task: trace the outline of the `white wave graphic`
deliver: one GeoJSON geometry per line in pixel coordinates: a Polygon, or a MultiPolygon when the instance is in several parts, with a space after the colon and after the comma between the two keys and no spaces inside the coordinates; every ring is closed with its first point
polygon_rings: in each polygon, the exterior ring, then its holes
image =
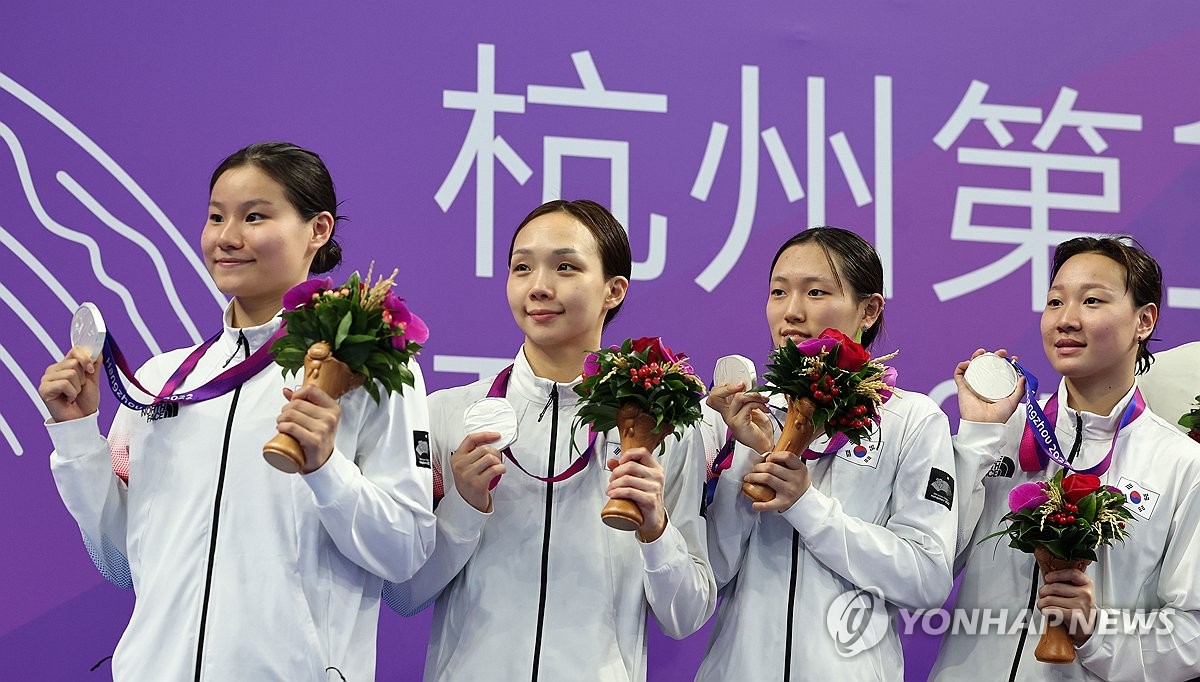
{"type": "MultiPolygon", "coordinates": [[[[159,339],[172,313],[194,344],[203,339],[188,307],[179,296],[179,290],[205,290],[219,309],[224,307],[227,299],[214,286],[201,259],[162,210],[117,162],[63,115],[18,83],[0,71],[0,90],[14,97],[63,134],[111,176],[150,217],[146,225],[131,224],[117,217],[96,194],[61,167],[53,175],[64,191],[98,221],[98,225],[77,226],[53,216],[70,212],[70,200],[47,198],[52,195],[37,189],[23,143],[16,130],[0,117],[0,139],[11,155],[22,195],[37,223],[10,223],[0,227],[0,245],[14,255],[34,276],[17,279],[14,272],[5,273],[5,283],[0,283],[0,297],[25,328],[5,333],[5,339],[17,339],[15,343],[0,346],[0,362],[17,384],[0,381],[0,388],[12,397],[22,392],[44,420],[48,415],[35,387],[45,366],[63,356],[66,338],[57,343],[42,320],[60,320],[83,300],[95,298],[94,286],[87,292],[72,292],[51,261],[43,262],[30,247],[36,245],[44,248],[50,239],[83,246],[94,280],[120,302],[119,310],[152,353],[163,351],[159,339]],[[166,238],[157,240],[170,252],[177,250],[189,267],[173,273],[156,238],[159,233],[166,238]],[[134,292],[152,289],[165,295],[169,309],[158,303],[139,302],[134,292]],[[135,250],[148,258],[153,268],[128,268],[123,264],[135,250]],[[46,311],[47,292],[63,307],[46,311]],[[118,243],[132,245],[132,249],[112,246],[111,234],[120,238],[118,243]],[[20,332],[25,331],[30,343],[20,343],[20,332]],[[23,299],[43,301],[41,306],[27,304],[23,299]]],[[[13,423],[0,413],[0,434],[15,454],[23,454],[22,435],[44,439],[44,432],[25,418],[13,423]]],[[[198,313],[206,319],[214,312],[206,307],[198,313]]],[[[10,415],[13,400],[6,400],[4,412],[10,415]]]]}

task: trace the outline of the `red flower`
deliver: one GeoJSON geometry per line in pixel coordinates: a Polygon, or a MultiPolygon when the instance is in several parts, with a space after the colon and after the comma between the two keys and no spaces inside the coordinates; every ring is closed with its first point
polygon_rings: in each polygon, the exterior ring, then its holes
{"type": "Polygon", "coordinates": [[[1098,490],[1101,486],[1101,481],[1097,476],[1086,474],[1080,474],[1076,473],[1067,476],[1063,479],[1062,484],[1064,499],[1068,502],[1074,504],[1078,503],[1082,498],[1098,490]]]}
{"type": "Polygon", "coordinates": [[[647,364],[658,362],[677,362],[679,359],[670,349],[663,344],[660,337],[644,337],[632,341],[632,350],[639,353],[650,348],[646,361],[647,364]]]}
{"type": "Polygon", "coordinates": [[[858,372],[870,359],[870,353],[861,345],[838,330],[833,328],[827,328],[819,335],[822,337],[835,339],[841,344],[837,354],[837,366],[841,369],[851,372],[858,372]]]}

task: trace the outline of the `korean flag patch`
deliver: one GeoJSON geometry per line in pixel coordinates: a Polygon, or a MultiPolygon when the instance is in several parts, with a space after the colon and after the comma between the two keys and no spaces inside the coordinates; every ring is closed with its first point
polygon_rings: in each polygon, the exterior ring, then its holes
{"type": "Polygon", "coordinates": [[[941,504],[951,511],[952,509],[954,494],[954,478],[946,472],[935,467],[930,469],[930,474],[925,495],[925,499],[941,504]]]}
{"type": "Polygon", "coordinates": [[[619,460],[621,455],[620,440],[607,440],[605,446],[606,460],[619,460]]]}
{"type": "Polygon", "coordinates": [[[427,431],[420,431],[414,430],[413,434],[414,442],[414,448],[417,467],[422,468],[431,469],[431,464],[429,435],[427,431]]]}
{"type": "Polygon", "coordinates": [[[883,443],[871,441],[856,445],[852,444],[838,451],[837,456],[841,459],[848,461],[858,466],[874,469],[878,469],[879,457],[879,452],[883,443]]]}
{"type": "Polygon", "coordinates": [[[1122,477],[1117,485],[1120,491],[1126,498],[1125,506],[1131,512],[1143,518],[1148,520],[1151,516],[1158,499],[1158,493],[1149,489],[1133,480],[1122,477]]]}

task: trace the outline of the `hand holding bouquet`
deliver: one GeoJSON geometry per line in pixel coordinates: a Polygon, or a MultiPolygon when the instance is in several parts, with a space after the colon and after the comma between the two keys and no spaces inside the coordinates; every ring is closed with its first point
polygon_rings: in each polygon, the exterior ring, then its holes
{"type": "MultiPolygon", "coordinates": [[[[577,420],[600,432],[618,428],[622,451],[643,446],[652,451],[660,447],[668,434],[679,436],[684,428],[697,422],[701,417],[700,404],[705,391],[703,383],[686,362],[686,356],[675,354],[655,336],[635,340],[627,339],[619,346],[598,350],[585,360],[583,380],[574,390],[581,397],[577,420]]],[[[634,530],[643,524],[643,516],[635,503],[624,499],[611,499],[600,514],[607,525],[624,530],[634,530]]]]}
{"type": "MultiPolygon", "coordinates": [[[[304,370],[304,385],[316,385],[336,400],[353,388],[363,386],[377,403],[380,399],[380,388],[390,392],[402,392],[404,385],[414,385],[414,376],[407,363],[419,350],[428,337],[428,328],[392,291],[397,272],[370,285],[371,270],[363,280],[356,271],[342,286],[335,286],[330,278],[308,280],[292,288],[283,296],[285,335],[270,348],[285,375],[304,370]]],[[[293,437],[280,433],[264,446],[264,457],[276,468],[291,473],[303,470],[305,456],[299,444],[293,437]]]]}
{"type": "MultiPolygon", "coordinates": [[[[828,450],[835,451],[847,442],[859,443],[868,437],[880,419],[879,407],[891,397],[896,375],[895,369],[882,364],[896,353],[873,359],[863,346],[833,328],[823,330],[820,336],[804,340],[798,345],[789,338],[784,346],[771,351],[763,385],[753,390],[786,395],[789,412],[774,451],[788,451],[801,457],[822,433],[835,439],[828,450]]],[[[775,491],[761,484],[744,483],[742,492],[756,502],[768,502],[775,498],[775,491]]]]}
{"type": "MultiPolygon", "coordinates": [[[[1128,536],[1127,523],[1133,516],[1125,506],[1126,496],[1115,488],[1103,485],[1097,476],[1077,473],[1066,475],[1066,469],[1060,469],[1057,474],[1047,481],[1025,483],[1015,487],[1009,494],[1010,512],[1002,518],[1007,527],[988,536],[984,540],[1002,536],[1009,536],[1009,546],[1021,551],[1034,554],[1043,575],[1057,570],[1070,569],[1085,570],[1090,563],[1097,560],[1096,550],[1128,536]]],[[[1071,663],[1076,657],[1067,628],[1060,624],[1050,624],[1043,633],[1035,653],[1039,661],[1055,663],[1071,663]]]]}

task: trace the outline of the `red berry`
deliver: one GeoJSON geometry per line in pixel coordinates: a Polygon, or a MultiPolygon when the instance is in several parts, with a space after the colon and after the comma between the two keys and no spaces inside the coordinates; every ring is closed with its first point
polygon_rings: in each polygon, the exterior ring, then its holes
{"type": "Polygon", "coordinates": [[[840,389],[836,386],[831,389],[832,396],[839,396],[840,394],[840,389]]]}
{"type": "Polygon", "coordinates": [[[818,400],[819,401],[823,401],[825,395],[822,391],[818,390],[814,390],[814,398],[818,400]]]}
{"type": "Polygon", "coordinates": [[[1077,518],[1073,515],[1068,515],[1066,519],[1067,524],[1074,524],[1077,518]]]}
{"type": "Polygon", "coordinates": [[[810,386],[810,390],[814,392],[814,393],[818,391],[819,391],[819,387],[817,383],[811,383],[810,386]]]}

